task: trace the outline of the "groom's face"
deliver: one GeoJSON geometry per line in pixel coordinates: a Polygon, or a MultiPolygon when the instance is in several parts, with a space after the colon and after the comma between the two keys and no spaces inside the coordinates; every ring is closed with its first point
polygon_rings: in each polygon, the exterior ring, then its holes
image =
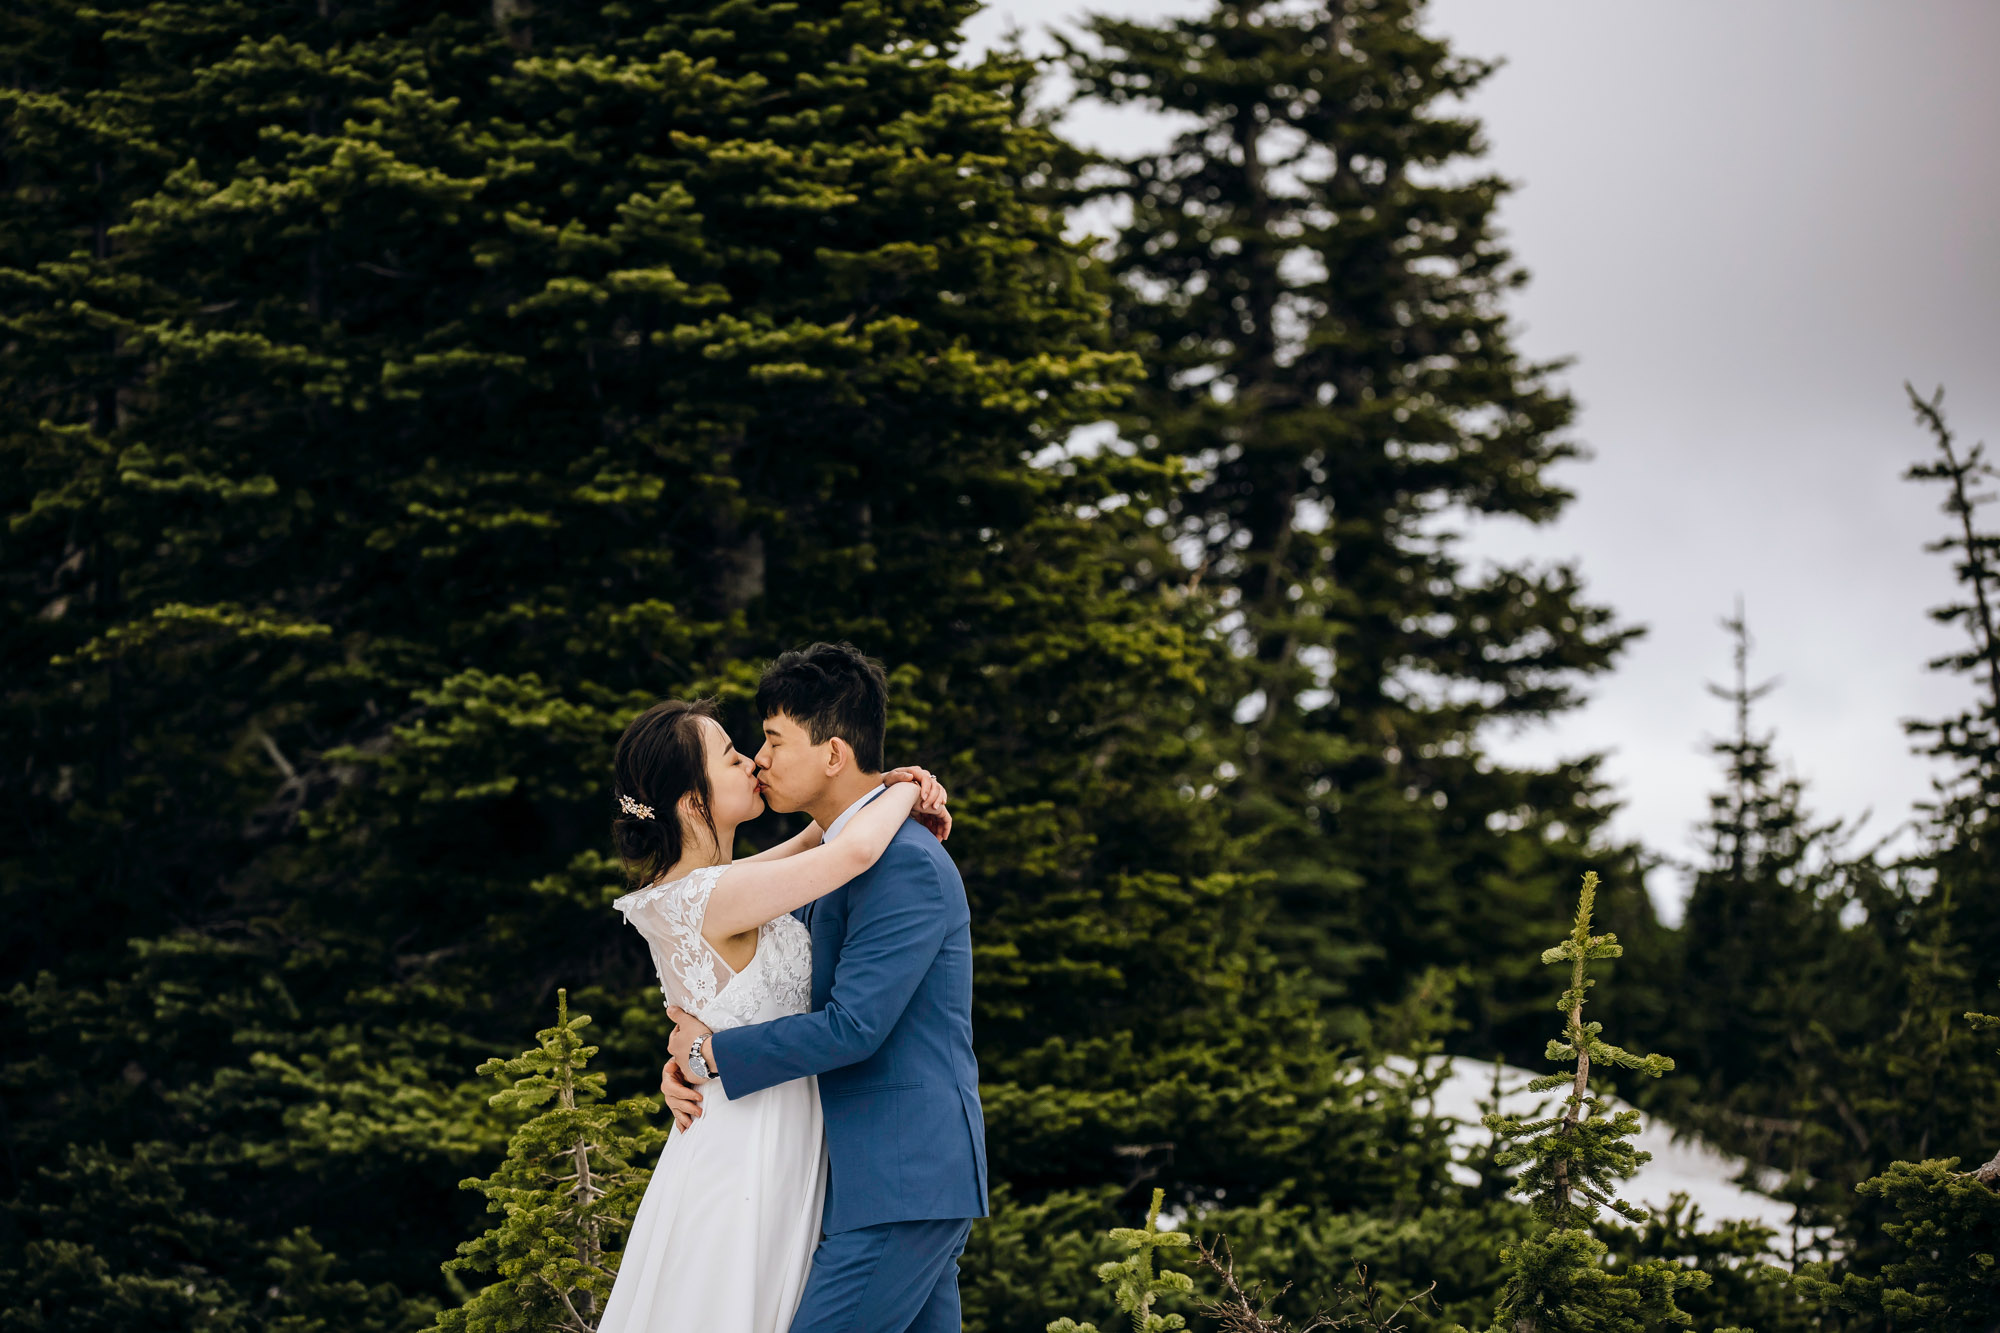
{"type": "Polygon", "coordinates": [[[763,721],[764,742],[755,759],[767,807],[775,812],[796,812],[811,804],[825,787],[829,779],[828,767],[833,741],[815,745],[806,729],[785,714],[774,714],[763,721]]]}

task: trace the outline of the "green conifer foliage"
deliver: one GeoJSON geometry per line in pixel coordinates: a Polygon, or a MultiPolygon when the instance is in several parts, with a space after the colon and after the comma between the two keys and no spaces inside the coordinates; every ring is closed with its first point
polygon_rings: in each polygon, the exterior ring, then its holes
{"type": "Polygon", "coordinates": [[[0,475],[13,517],[0,539],[6,661],[0,907],[32,927],[6,940],[4,1266],[41,1242],[203,1310],[254,1306],[299,1224],[332,1260],[296,1297],[347,1319],[349,1282],[402,1294],[405,1327],[446,1296],[436,1266],[480,1221],[454,1183],[499,1154],[506,1132],[467,1070],[567,986],[605,1019],[601,1071],[650,1087],[665,1030],[644,951],[607,908],[620,886],[606,849],[608,751],[631,713],[663,694],[719,693],[739,730],[757,671],[775,650],[815,637],[849,637],[896,668],[891,746],[946,773],[961,816],[953,841],[979,919],[978,1019],[993,1163],[1009,1204],[1070,1225],[1052,1247],[1133,1217],[1161,1172],[1177,1197],[1258,1199],[1286,1182],[1343,1206],[1435,1187],[1430,1154],[1384,1155],[1313,1008],[1256,944],[1266,905],[1228,866],[1200,705],[1211,667],[1203,593],[1139,578],[1147,506],[1173,486],[1160,460],[1051,456],[1116,398],[1133,361],[1110,347],[1099,281],[1032,187],[1063,151],[1018,111],[1019,66],[950,63],[967,4],[868,0],[826,11],[763,3],[500,6],[473,0],[213,1],[91,8],[48,0],[9,15],[1,269],[0,475]],[[72,1202],[60,1172],[71,1141],[133,1178],[103,1210],[72,1202]],[[182,1230],[174,1244],[134,1244],[124,1223],[172,1186],[182,1230]]]}
{"type": "Polygon", "coordinates": [[[1646,1219],[1643,1211],[1614,1197],[1618,1186],[1651,1157],[1630,1143],[1640,1127],[1637,1111],[1614,1111],[1588,1087],[1593,1066],[1621,1067],[1655,1079],[1672,1069],[1674,1062],[1660,1055],[1637,1055],[1602,1041],[1600,1022],[1583,1022],[1582,1013],[1590,987],[1589,962],[1617,958],[1622,951],[1614,935],[1590,934],[1598,880],[1594,871],[1585,873],[1570,938],[1542,954],[1544,963],[1569,963],[1570,981],[1557,1006],[1566,1015],[1563,1033],[1548,1043],[1547,1058],[1571,1063],[1568,1071],[1536,1078],[1528,1087],[1537,1092],[1566,1088],[1559,1115],[1545,1117],[1489,1115],[1487,1125],[1510,1142],[1495,1157],[1500,1166],[1523,1166],[1515,1189],[1529,1199],[1543,1226],[1508,1250],[1511,1272],[1497,1304],[1495,1333],[1638,1333],[1686,1320],[1675,1301],[1676,1292],[1707,1287],[1710,1277],[1672,1260],[1639,1259],[1616,1271],[1602,1263],[1609,1247],[1587,1227],[1606,1206],[1635,1223],[1646,1219]]]}
{"type": "MultiPolygon", "coordinates": [[[[1906,1333],[1991,1333],[2000,1327],[2000,1143],[1990,1159],[1975,1170],[1959,1172],[1959,1157],[1895,1162],[1883,1174],[1863,1182],[1856,1188],[1889,1215],[1882,1228],[1892,1247],[1879,1269],[1853,1259],[1810,1266],[1798,1274],[1797,1286],[1831,1308],[1861,1317],[1868,1326],[1884,1326],[1906,1333]]],[[[1965,1013],[1974,1031],[2000,1028],[2000,1016],[1965,1013]]]]}
{"type": "Polygon", "coordinates": [[[463,1182],[486,1197],[488,1211],[504,1215],[499,1225],[462,1246],[447,1270],[492,1273],[498,1278],[461,1307],[441,1314],[436,1327],[456,1333],[509,1333],[542,1330],[588,1333],[594,1330],[616,1274],[616,1242],[629,1229],[651,1173],[635,1164],[667,1137],[654,1121],[661,1107],[657,1099],[606,1100],[606,1076],[583,1069],[598,1048],[585,1045],[580,1034],[591,1018],[569,1015],[566,991],[558,991],[557,1022],[537,1034],[537,1047],[513,1059],[491,1059],[477,1068],[504,1085],[490,1100],[502,1112],[535,1112],[511,1134],[505,1163],[492,1176],[463,1182]]]}
{"type": "Polygon", "coordinates": [[[1712,798],[1708,857],[1690,896],[1669,1003],[1646,1030],[1682,1051],[1682,1070],[1655,1101],[1679,1122],[1792,1177],[1786,1194],[1801,1204],[1800,1224],[1838,1226],[1842,1251],[1864,1269],[1887,1261],[1882,1196],[1854,1191],[1899,1158],[1925,1159],[1945,1151],[1980,1152],[1994,1122],[1994,1088],[1957,1015],[1994,979],[1992,858],[1986,854],[1992,677],[1985,629],[1994,603],[1992,544],[1977,522],[1990,464],[1958,444],[1943,416],[1941,397],[1910,399],[1938,452],[1909,478],[1941,484],[1950,531],[1934,548],[1950,555],[1963,595],[1932,615],[1967,632],[1967,648],[1931,665],[1965,674],[1974,688],[1970,706],[1952,717],[1911,727],[1931,753],[1952,765],[1947,782],[1921,822],[1926,844],[1918,854],[1887,864],[1876,851],[1846,851],[1840,825],[1818,823],[1804,810],[1799,783],[1779,775],[1771,741],[1751,726],[1751,708],[1767,687],[1752,687],[1747,670],[1748,632],[1741,615],[1726,623],[1738,641],[1735,683],[1718,691],[1738,712],[1733,735],[1711,747],[1726,766],[1725,787],[1712,798]]]}
{"type": "Polygon", "coordinates": [[[1800,1111],[1820,1102],[1842,1051],[1866,1042],[1878,1032],[1883,994],[1893,988],[1893,955],[1862,922],[1843,922],[1844,913],[1890,911],[1895,896],[1871,853],[1849,853],[1841,823],[1817,823],[1805,806],[1803,784],[1782,771],[1772,735],[1756,729],[1753,708],[1777,683],[1751,684],[1751,634],[1741,606],[1722,623],[1733,640],[1734,675],[1728,686],[1709,686],[1733,710],[1732,729],[1709,747],[1724,769],[1704,830],[1706,861],[1695,874],[1683,919],[1665,1009],[1641,1030],[1676,1049],[1676,1073],[1653,1100],[1677,1121],[1767,1165],[1800,1173],[1824,1171],[1823,1151],[1800,1111]]]}
{"type": "Polygon", "coordinates": [[[9,1221],[16,1234],[27,1233],[0,1257],[0,1280],[6,1292],[4,1324],[10,1331],[77,1330],[81,1333],[116,1333],[135,1328],[179,1330],[240,1328],[245,1307],[233,1292],[193,1258],[229,1241],[228,1228],[211,1215],[186,1208],[186,1196],[156,1145],[144,1145],[121,1157],[100,1148],[73,1147],[40,1174],[47,1190],[32,1211],[16,1200],[9,1221]],[[115,1219],[116,1232],[105,1234],[104,1218],[115,1219]]]}
{"type": "Polygon", "coordinates": [[[1637,1228],[1609,1227],[1604,1232],[1615,1267],[1640,1262],[1669,1262],[1695,1268],[1710,1279],[1708,1285],[1676,1289],[1673,1299],[1699,1330],[1742,1327],[1760,1333],[1802,1333],[1822,1327],[1818,1305],[1802,1298],[1789,1282],[1789,1273],[1769,1262],[1776,1236],[1769,1228],[1746,1221],[1706,1222],[1698,1207],[1678,1193],[1637,1228]]]}
{"type": "MultiPolygon", "coordinates": [[[[1194,1289],[1193,1279],[1183,1271],[1157,1266],[1164,1252],[1191,1247],[1193,1238],[1178,1230],[1164,1230],[1158,1225],[1165,1190],[1154,1190],[1143,1227],[1113,1229],[1110,1237],[1130,1251],[1124,1260],[1104,1263],[1096,1269],[1099,1279],[1113,1288],[1117,1308],[1129,1316],[1133,1333],[1169,1333],[1187,1327],[1184,1316],[1156,1309],[1162,1299],[1186,1298],[1194,1289]]],[[[1047,1324],[1047,1333],[1098,1333],[1095,1324],[1079,1324],[1066,1317],[1047,1324]]]]}
{"type": "MultiPolygon", "coordinates": [[[[1909,1213],[1924,1214],[1918,1198],[1926,1189],[1939,1193],[1935,1206],[1944,1207],[1950,1170],[1920,1171],[1943,1159],[1983,1161],[2000,1143],[2000,1070],[1965,1019],[1971,961],[1949,933],[1950,905],[1939,897],[1916,901],[1914,932],[1922,932],[1904,946],[1900,969],[1873,1038],[1841,1053],[1830,1067],[1823,1099],[1808,1116],[1818,1152],[1808,1161],[1821,1180],[1806,1220],[1837,1226],[1833,1255],[1804,1270],[1800,1288],[1816,1298],[1832,1300],[1838,1289],[1851,1310],[1884,1291],[1885,1275],[1910,1260],[1909,1213]]],[[[1859,1327],[1878,1326],[1864,1318],[1859,1327]]]]}
{"type": "MultiPolygon", "coordinates": [[[[1461,995],[1477,1041],[1531,1051],[1532,942],[1563,919],[1562,894],[1606,812],[1591,758],[1545,772],[1506,769],[1481,752],[1488,723],[1537,719],[1572,705],[1578,681],[1607,667],[1631,633],[1586,599],[1571,567],[1472,568],[1457,542],[1475,519],[1550,520],[1569,498],[1548,473],[1578,450],[1565,436],[1573,403],[1512,346],[1503,300],[1522,279],[1494,230],[1504,182],[1478,173],[1479,126],[1448,109],[1491,71],[1422,30],[1422,0],[1221,1],[1198,17],[1162,22],[1091,19],[1091,47],[1069,53],[1080,96],[1160,110],[1193,122],[1164,152],[1106,166],[1080,193],[1130,207],[1109,248],[1118,331],[1143,358],[1147,376],[1119,425],[1140,456],[1182,462],[1192,482],[1157,514],[1158,566],[1223,590],[1231,669],[1219,677],[1204,722],[1228,738],[1218,780],[1259,870],[1275,875],[1281,903],[1275,926],[1287,960],[1310,965],[1326,997],[1387,998],[1421,965],[1467,966],[1477,981],[1461,995]]],[[[1635,880],[1608,908],[1622,918],[1647,912],[1635,880]]]]}
{"type": "Polygon", "coordinates": [[[1952,1285],[1969,1272],[1955,1266],[1992,1248],[1980,1235],[1983,1200],[1965,1191],[1944,1160],[1983,1160],[2000,1142],[2000,1074],[1962,1018],[2000,977],[1994,954],[1997,882],[1990,847],[1994,815],[1994,676],[1995,539],[1977,523],[1992,470],[1980,449],[1962,450],[1944,419],[1941,393],[1909,399],[1938,450],[1932,461],[1910,469],[1909,478],[1943,484],[1950,530],[1932,549],[1950,554],[1962,596],[1932,614],[1967,631],[1967,648],[1930,664],[1965,675],[1974,689],[1969,706],[1950,718],[1910,726],[1928,752],[1952,765],[1920,824],[1927,846],[1897,865],[1889,891],[1868,904],[1867,932],[1889,965],[1879,986],[1836,977],[1822,992],[1829,1006],[1852,1002],[1855,988],[1878,1015],[1865,1039],[1827,1043],[1826,1077],[1802,1116],[1816,1145],[1807,1165],[1836,1198],[1821,1201],[1822,1215],[1840,1226],[1838,1253],[1801,1284],[1878,1320],[1894,1305],[1911,1318],[1943,1318],[1978,1307],[1981,1277],[1965,1288],[1952,1285]],[[1909,1292],[1953,1292],[1932,1306],[1909,1292]],[[1941,1265],[1926,1271],[1926,1253],[1941,1265]]]}
{"type": "Polygon", "coordinates": [[[1934,621],[1964,630],[1965,646],[1930,663],[1930,667],[1964,676],[1972,692],[1967,706],[1949,717],[1908,724],[1925,752],[1952,766],[1931,810],[1934,848],[1928,864],[1954,891],[1953,935],[1972,950],[1976,979],[1981,989],[2000,981],[2000,856],[1995,855],[1996,829],[2000,829],[2000,534],[1981,527],[1981,510],[1996,498],[1989,488],[2000,476],[1979,443],[1968,449],[1961,444],[1944,415],[1942,386],[1927,400],[1906,385],[1909,401],[1936,448],[1931,460],[1911,466],[1905,478],[1942,485],[1947,531],[1928,549],[1949,557],[1959,595],[1930,611],[1934,621]]]}

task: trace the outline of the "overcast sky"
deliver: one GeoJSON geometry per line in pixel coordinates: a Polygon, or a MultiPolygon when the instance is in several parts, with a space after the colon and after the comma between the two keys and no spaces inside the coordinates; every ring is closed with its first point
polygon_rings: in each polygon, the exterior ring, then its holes
{"type": "MultiPolygon", "coordinates": [[[[1760,713],[1821,815],[1873,815],[1867,830],[1887,835],[1929,789],[1929,763],[1911,755],[1899,721],[1959,707],[1968,687],[1925,670],[1925,660],[1957,644],[1924,611],[1952,593],[1946,561],[1921,549],[1942,530],[1935,492],[1897,478],[1930,447],[1906,410],[1901,382],[1947,386],[1947,410],[1966,444],[2000,435],[2000,0],[1432,0],[1430,23],[1461,51],[1507,62],[1470,104],[1486,126],[1491,165],[1519,186],[1501,213],[1511,245],[1534,279],[1513,305],[1523,346],[1535,358],[1575,357],[1564,379],[1582,406],[1577,434],[1595,456],[1558,474],[1578,500],[1549,528],[1489,527],[1478,550],[1578,560],[1592,594],[1650,632],[1573,717],[1495,744],[1503,755],[1536,758],[1604,749],[1624,807],[1616,827],[1664,853],[1687,858],[1716,771],[1702,744],[1728,728],[1728,711],[1703,688],[1729,675],[1729,643],[1716,622],[1742,597],[1756,641],[1753,673],[1783,680],[1760,713]]],[[[1172,126],[1144,114],[1084,110],[1070,121],[1075,138],[1125,153],[1163,142],[1172,126]]],[[[1016,24],[1034,34],[1083,8],[1047,0],[1001,0],[973,23],[975,45],[1016,24]]],[[[1092,7],[1133,16],[1199,13],[1189,0],[1117,0],[1092,7]]],[[[1671,914],[1681,885],[1663,872],[1654,887],[1671,914]]]]}

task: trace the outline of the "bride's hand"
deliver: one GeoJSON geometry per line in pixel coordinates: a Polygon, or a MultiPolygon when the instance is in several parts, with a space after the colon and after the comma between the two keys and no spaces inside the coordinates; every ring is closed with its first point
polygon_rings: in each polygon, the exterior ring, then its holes
{"type": "Polygon", "coordinates": [[[948,794],[944,786],[927,770],[919,766],[903,766],[883,774],[884,785],[891,785],[898,782],[912,782],[918,784],[919,794],[912,815],[942,842],[948,838],[952,825],[952,818],[947,808],[948,794]]]}
{"type": "Polygon", "coordinates": [[[702,1094],[689,1083],[678,1063],[671,1059],[663,1066],[661,1091],[673,1118],[676,1130],[685,1131],[701,1114],[702,1094]]]}

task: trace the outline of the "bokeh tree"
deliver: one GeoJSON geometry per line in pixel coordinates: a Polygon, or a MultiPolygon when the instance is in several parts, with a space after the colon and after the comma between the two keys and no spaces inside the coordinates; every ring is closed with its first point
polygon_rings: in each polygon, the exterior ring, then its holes
{"type": "MultiPolygon", "coordinates": [[[[1079,96],[1168,113],[1187,125],[1162,152],[1097,164],[1078,178],[1077,193],[1117,220],[1107,247],[1118,335],[1144,358],[1145,380],[1117,423],[1137,457],[1178,462],[1191,480],[1154,514],[1155,567],[1220,590],[1231,668],[1208,697],[1204,725],[1226,739],[1215,781],[1233,806],[1232,828],[1280,894],[1271,936],[1288,962],[1309,968],[1329,1004],[1365,1007],[1396,995],[1422,959],[1467,971],[1460,1001],[1473,1045],[1534,1051],[1532,943],[1564,919],[1563,899],[1610,810],[1591,756],[1543,770],[1500,764],[1485,749],[1494,725],[1540,720],[1575,704],[1581,681],[1608,668],[1634,632],[1587,598],[1572,566],[1474,566],[1461,541],[1475,522],[1553,520],[1569,497],[1551,473],[1581,451],[1567,432],[1575,409],[1548,366],[1527,360],[1512,342],[1506,299],[1524,279],[1495,230],[1506,183],[1479,170],[1480,126],[1453,106],[1492,71],[1424,29],[1422,0],[1326,0],[1301,6],[1221,0],[1197,16],[1153,22],[1094,16],[1067,55],[1079,96]]],[[[1631,934],[1651,922],[1634,867],[1621,866],[1605,908],[1631,934]]]]}

